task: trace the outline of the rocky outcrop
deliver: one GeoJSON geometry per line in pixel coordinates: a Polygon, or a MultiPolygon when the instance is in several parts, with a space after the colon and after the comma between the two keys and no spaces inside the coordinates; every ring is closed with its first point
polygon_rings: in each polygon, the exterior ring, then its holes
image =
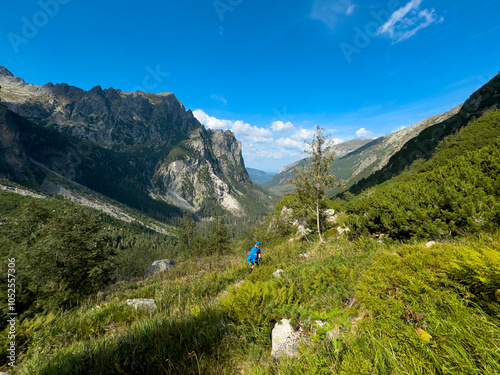
{"type": "MultiPolygon", "coordinates": [[[[298,330],[295,330],[291,324],[289,319],[282,319],[280,322],[276,323],[272,331],[272,346],[271,355],[274,360],[284,356],[295,357],[299,355],[298,349],[302,343],[309,344],[310,340],[309,335],[317,335],[319,329],[324,330],[327,326],[326,322],[319,320],[314,321],[312,325],[308,327],[306,331],[301,324],[298,330]]],[[[338,328],[334,328],[327,331],[324,335],[328,340],[337,340],[341,335],[341,329],[339,325],[338,328]]]]}
{"type": "Polygon", "coordinates": [[[187,134],[201,126],[190,111],[186,111],[181,102],[171,93],[152,94],[141,92],[128,93],[111,88],[103,90],[99,85],[87,91],[65,84],[48,84],[41,86],[26,83],[23,79],[14,76],[4,68],[4,74],[0,74],[0,82],[2,97],[8,108],[14,112],[38,124],[51,125],[63,132],[91,142],[97,143],[105,148],[126,150],[142,145],[158,150],[160,148],[177,142],[180,134],[187,134]]]}
{"type": "Polygon", "coordinates": [[[175,263],[175,261],[171,259],[165,259],[161,260],[158,260],[154,261],[148,265],[145,271],[145,276],[148,277],[153,276],[153,275],[167,271],[174,267],[175,263]]]}

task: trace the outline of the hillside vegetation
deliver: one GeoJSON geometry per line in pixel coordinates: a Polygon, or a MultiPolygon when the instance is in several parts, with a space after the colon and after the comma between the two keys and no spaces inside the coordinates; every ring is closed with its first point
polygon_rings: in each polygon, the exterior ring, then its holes
{"type": "Polygon", "coordinates": [[[283,218],[282,210],[294,199],[287,197],[277,205],[274,214],[252,226],[231,223],[218,216],[203,237],[189,234],[197,226],[185,215],[176,240],[118,225],[110,219],[56,200],[37,200],[2,192],[2,235],[10,240],[0,245],[2,258],[20,255],[18,266],[25,264],[26,280],[32,280],[31,295],[22,293],[19,308],[24,309],[17,326],[18,363],[11,374],[453,374],[500,374],[500,202],[500,111],[492,111],[446,139],[428,161],[417,161],[404,174],[355,196],[346,194],[346,200],[324,201],[324,205],[343,212],[327,226],[326,241],[319,245],[314,233],[294,241],[296,226],[283,218]],[[271,330],[282,318],[289,318],[304,340],[295,358],[271,359],[271,330]],[[130,279],[153,257],[174,257],[180,261],[171,271],[148,278],[130,279]],[[77,245],[80,249],[74,256],[86,257],[89,269],[70,271],[71,262],[59,263],[47,257],[62,248],[70,251],[77,245]],[[255,240],[263,241],[263,263],[250,274],[244,259],[255,240]],[[155,298],[157,308],[153,313],[126,305],[127,298],[155,298]],[[38,272],[45,270],[48,278],[37,284],[38,272]],[[348,226],[350,231],[338,236],[337,226],[348,226]],[[272,273],[278,269],[283,270],[278,278],[272,273]],[[83,287],[75,287],[76,276],[83,287]],[[35,266],[48,261],[39,271],[35,266]]]}
{"type": "Polygon", "coordinates": [[[372,189],[368,189],[351,200],[346,206],[346,210],[349,215],[348,224],[355,233],[360,234],[376,233],[385,235],[394,239],[405,240],[413,238],[448,238],[467,233],[476,233],[483,230],[494,230],[500,223],[500,111],[493,111],[472,123],[457,134],[450,136],[440,146],[435,156],[423,164],[415,165],[412,169],[393,179],[372,189]]]}

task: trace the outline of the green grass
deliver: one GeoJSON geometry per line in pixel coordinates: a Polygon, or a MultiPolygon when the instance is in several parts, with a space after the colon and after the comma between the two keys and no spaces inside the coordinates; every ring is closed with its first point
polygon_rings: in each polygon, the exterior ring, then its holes
{"type": "Polygon", "coordinates": [[[246,253],[204,257],[179,263],[171,271],[151,278],[115,284],[82,304],[79,308],[24,322],[22,330],[27,337],[27,344],[20,365],[11,373],[38,374],[200,374],[395,374],[470,374],[474,373],[495,374],[500,372],[500,331],[497,300],[493,291],[500,273],[495,262],[500,245],[500,234],[438,244],[428,249],[422,244],[381,244],[369,239],[361,239],[354,242],[333,238],[321,247],[314,243],[283,243],[264,249],[264,263],[247,276],[246,253]],[[325,330],[307,334],[310,344],[301,346],[299,358],[284,358],[275,363],[270,356],[272,327],[282,318],[290,318],[296,326],[310,327],[317,318],[325,321],[328,328],[341,328],[341,338],[326,339],[325,330]],[[131,308],[124,302],[129,298],[155,298],[158,308],[154,313],[131,308]],[[284,270],[280,279],[271,275],[278,267],[284,270]],[[405,307],[413,312],[405,315],[405,307]],[[232,286],[242,280],[238,287],[232,286]]]}

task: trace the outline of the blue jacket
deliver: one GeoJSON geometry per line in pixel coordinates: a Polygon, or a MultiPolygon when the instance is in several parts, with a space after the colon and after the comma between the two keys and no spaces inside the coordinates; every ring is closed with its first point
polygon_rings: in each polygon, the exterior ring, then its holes
{"type": "Polygon", "coordinates": [[[260,261],[260,260],[258,257],[258,255],[260,251],[260,249],[256,247],[252,247],[247,258],[247,263],[256,263],[260,261]]]}

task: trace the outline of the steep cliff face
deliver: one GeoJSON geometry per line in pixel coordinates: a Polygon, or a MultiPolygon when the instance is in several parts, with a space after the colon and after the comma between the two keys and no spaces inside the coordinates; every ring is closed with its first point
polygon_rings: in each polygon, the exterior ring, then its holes
{"type": "Polygon", "coordinates": [[[12,157],[16,155],[24,162],[29,158],[56,173],[133,207],[143,209],[149,214],[156,212],[158,218],[179,214],[181,210],[189,210],[204,215],[210,215],[219,207],[238,215],[256,211],[252,205],[260,206],[257,212],[263,213],[270,209],[273,199],[259,187],[251,182],[246,171],[241,153],[241,145],[231,132],[206,130],[173,94],[126,93],[112,88],[104,90],[98,85],[88,92],[65,84],[36,86],[14,76],[3,67],[0,71],[0,97],[5,105],[24,119],[17,136],[17,147],[7,137],[3,137],[11,159],[9,173],[7,166],[1,168],[3,174],[15,180],[22,180],[25,174],[12,157]]]}
{"type": "Polygon", "coordinates": [[[192,133],[190,139],[183,144],[182,149],[177,149],[173,156],[176,160],[166,163],[157,169],[154,177],[159,195],[188,209],[196,211],[201,208],[207,197],[213,197],[216,203],[228,210],[240,215],[244,213],[243,207],[239,202],[238,198],[244,194],[237,189],[252,185],[246,172],[241,154],[241,143],[236,140],[231,132],[218,130],[214,131],[201,128],[192,133]]]}
{"type": "Polygon", "coordinates": [[[15,180],[29,180],[33,178],[33,174],[29,167],[29,162],[23,146],[20,140],[20,133],[12,112],[7,109],[4,105],[0,104],[0,178],[3,178],[15,180]]]}

